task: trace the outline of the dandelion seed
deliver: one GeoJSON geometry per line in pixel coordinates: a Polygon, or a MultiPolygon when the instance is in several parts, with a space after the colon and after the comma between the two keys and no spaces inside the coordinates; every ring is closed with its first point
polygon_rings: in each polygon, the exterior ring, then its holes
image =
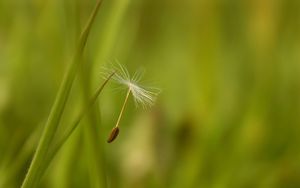
{"type": "Polygon", "coordinates": [[[119,133],[119,127],[114,127],[111,132],[107,141],[109,143],[110,143],[115,140],[119,133]]]}
{"type": "Polygon", "coordinates": [[[126,105],[130,94],[133,96],[136,106],[141,106],[144,108],[150,107],[150,106],[154,105],[154,103],[158,94],[159,94],[160,90],[156,88],[144,87],[142,86],[138,83],[141,79],[143,75],[143,71],[138,71],[134,73],[132,77],[130,75],[128,71],[125,67],[120,64],[117,65],[119,66],[113,66],[113,68],[111,69],[106,69],[105,67],[106,72],[104,73],[105,77],[113,71],[115,73],[112,79],[118,83],[126,87],[127,89],[127,93],[121,110],[118,119],[114,128],[113,128],[108,140],[108,143],[111,143],[117,136],[119,132],[119,131],[118,127],[126,105]]]}
{"type": "Polygon", "coordinates": [[[130,75],[128,71],[125,67],[118,63],[117,65],[113,65],[112,69],[104,68],[104,76],[105,78],[113,72],[115,72],[115,74],[112,79],[114,81],[128,89],[129,91],[133,96],[135,103],[137,107],[140,106],[144,108],[150,107],[153,106],[157,96],[160,92],[160,89],[152,87],[148,87],[142,86],[138,83],[140,82],[143,75],[144,71],[137,71],[133,74],[132,78],[130,75]]]}

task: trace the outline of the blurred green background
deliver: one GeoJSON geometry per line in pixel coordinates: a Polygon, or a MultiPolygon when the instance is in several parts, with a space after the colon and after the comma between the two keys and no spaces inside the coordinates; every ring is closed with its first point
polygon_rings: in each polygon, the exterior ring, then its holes
{"type": "MultiPolygon", "coordinates": [[[[162,88],[155,106],[147,111],[135,107],[131,98],[121,121],[120,134],[115,142],[107,144],[106,139],[118,116],[126,91],[116,90],[115,84],[109,84],[100,96],[93,113],[88,114],[72,137],[58,154],[44,176],[40,187],[96,187],[127,188],[200,188],[300,188],[300,1],[296,0],[151,0],[105,0],[91,31],[83,59],[84,65],[76,78],[60,127],[61,131],[75,118],[84,101],[103,81],[101,75],[102,67],[117,59],[128,68],[131,73],[143,66],[146,71],[143,84],[162,88]]],[[[69,64],[81,31],[96,1],[91,0],[0,0],[0,188],[20,187],[27,170],[66,68],[69,64]]]]}

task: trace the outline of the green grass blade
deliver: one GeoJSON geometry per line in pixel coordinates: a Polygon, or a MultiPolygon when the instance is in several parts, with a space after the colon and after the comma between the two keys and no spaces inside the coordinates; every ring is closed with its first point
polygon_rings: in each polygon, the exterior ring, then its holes
{"type": "Polygon", "coordinates": [[[115,73],[113,72],[104,82],[97,90],[90,100],[88,104],[79,115],[74,122],[67,130],[60,139],[55,145],[49,154],[49,157],[46,157],[52,159],[64,144],[76,129],[86,113],[87,113],[94,103],[96,102],[97,98],[100,94],[105,86],[111,78],[115,73]]]}
{"type": "Polygon", "coordinates": [[[58,152],[70,137],[74,132],[83,118],[92,106],[96,101],[98,97],[108,82],[115,73],[112,73],[97,90],[93,96],[91,98],[88,103],[77,117],[75,121],[69,126],[65,132],[61,137],[52,147],[47,154],[47,155],[43,164],[44,166],[42,167],[44,171],[42,173],[46,170],[51,162],[58,152]]]}
{"type": "Polygon", "coordinates": [[[42,176],[43,168],[42,170],[43,164],[52,140],[55,135],[56,131],[66,104],[73,82],[77,73],[78,68],[81,61],[80,60],[90,32],[91,28],[101,4],[103,0],[99,0],[96,5],[87,24],[82,33],[72,62],[63,80],[52,108],[44,129],[43,133],[32,161],[27,174],[22,184],[22,188],[27,188],[37,187],[39,181],[42,176]]]}

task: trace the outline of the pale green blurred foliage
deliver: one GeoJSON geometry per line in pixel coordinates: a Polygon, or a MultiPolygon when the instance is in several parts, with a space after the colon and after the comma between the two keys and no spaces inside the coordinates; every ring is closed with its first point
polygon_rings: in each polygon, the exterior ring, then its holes
{"type": "MultiPolygon", "coordinates": [[[[185,1],[157,0],[105,0],[91,33],[85,53],[86,68],[91,73],[84,82],[92,92],[102,81],[100,73],[102,66],[117,59],[132,72],[141,67],[146,68],[145,83],[161,88],[162,92],[153,108],[147,111],[135,108],[132,97],[122,119],[119,138],[112,144],[106,144],[106,139],[115,122],[126,93],[116,89],[117,85],[112,84],[104,90],[99,99],[100,111],[98,115],[101,123],[97,127],[101,138],[95,142],[102,142],[103,167],[109,187],[135,188],[156,187],[192,188],[205,187],[219,188],[276,187],[293,188],[300,187],[300,117],[300,0],[189,0],[185,1]]],[[[19,187],[23,179],[66,67],[70,61],[79,33],[95,3],[95,0],[54,0],[50,1],[38,0],[0,0],[0,187],[19,187]]],[[[41,187],[93,187],[93,164],[89,159],[89,142],[84,141],[87,135],[82,127],[92,122],[86,119],[52,163],[44,177],[41,187]]],[[[78,77],[72,91],[61,127],[71,122],[83,102],[84,88],[80,84],[82,80],[78,77]]]]}

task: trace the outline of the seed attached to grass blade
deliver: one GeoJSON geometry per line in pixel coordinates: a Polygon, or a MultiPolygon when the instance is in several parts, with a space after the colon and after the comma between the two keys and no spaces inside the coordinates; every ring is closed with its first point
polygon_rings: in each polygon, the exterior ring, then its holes
{"type": "Polygon", "coordinates": [[[111,132],[107,141],[109,143],[110,143],[115,140],[119,133],[119,127],[114,127],[111,132]]]}

